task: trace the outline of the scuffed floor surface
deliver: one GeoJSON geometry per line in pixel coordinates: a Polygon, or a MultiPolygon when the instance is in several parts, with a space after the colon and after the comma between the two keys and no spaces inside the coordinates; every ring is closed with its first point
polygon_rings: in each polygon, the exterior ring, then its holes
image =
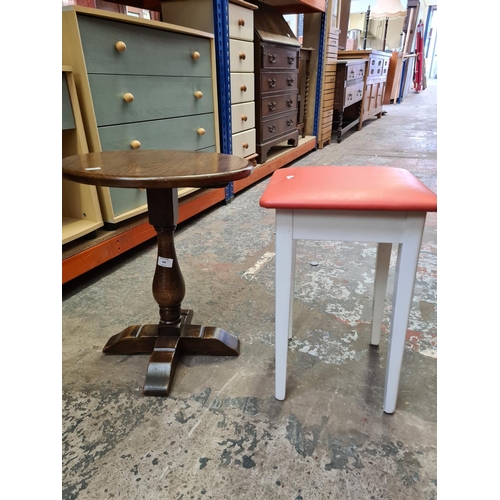
{"type": "MultiPolygon", "coordinates": [[[[62,496],[63,500],[148,499],[184,500],[229,499],[353,499],[431,500],[437,497],[436,447],[437,283],[436,214],[428,214],[417,274],[396,412],[391,416],[382,412],[391,293],[394,269],[392,265],[380,348],[369,347],[375,244],[303,241],[298,244],[293,338],[289,349],[286,401],[279,402],[274,397],[274,211],[261,208],[258,201],[268,183],[269,177],[238,194],[230,204],[216,207],[177,227],[176,248],[187,289],[183,307],[194,309],[193,323],[222,327],[241,340],[240,357],[183,356],[179,361],[170,398],[143,397],[142,392],[149,356],[104,355],[101,351],[108,338],[131,324],[155,323],[159,314],[150,289],[157,253],[154,239],[63,287],[63,363],[62,496]]],[[[385,106],[387,116],[366,122],[362,130],[300,158],[294,165],[385,165],[406,168],[437,193],[436,82],[431,80],[427,89],[418,95],[411,91],[402,104],[385,106]]]]}

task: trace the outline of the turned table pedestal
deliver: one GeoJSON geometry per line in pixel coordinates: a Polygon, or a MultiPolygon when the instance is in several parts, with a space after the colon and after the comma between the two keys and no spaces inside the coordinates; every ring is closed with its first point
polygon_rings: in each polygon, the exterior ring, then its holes
{"type": "Polygon", "coordinates": [[[233,181],[250,176],[253,167],[246,159],[226,154],[162,150],[145,150],[141,151],[118,151],[98,152],[67,157],[63,159],[63,178],[80,183],[113,187],[146,189],[149,221],[156,229],[158,240],[158,255],[153,281],[153,296],[159,306],[159,323],[130,326],[110,338],[103,349],[105,354],[126,354],[151,353],[144,388],[144,395],[163,396],[168,394],[179,355],[183,353],[192,354],[234,356],[239,354],[239,340],[221,328],[190,324],[194,311],[182,309],[181,304],[185,294],[185,284],[176,254],[174,242],[174,232],[177,224],[178,210],[177,187],[222,187],[233,181]]]}

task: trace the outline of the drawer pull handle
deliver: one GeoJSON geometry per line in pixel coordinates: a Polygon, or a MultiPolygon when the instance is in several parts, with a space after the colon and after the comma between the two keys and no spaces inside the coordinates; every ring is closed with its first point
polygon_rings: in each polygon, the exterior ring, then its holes
{"type": "Polygon", "coordinates": [[[364,69],[360,69],[359,71],[359,75],[362,76],[363,76],[364,71],[362,70],[364,69]]]}
{"type": "Polygon", "coordinates": [[[290,98],[288,98],[287,101],[287,106],[290,107],[292,106],[293,102],[294,101],[290,98]]]}
{"type": "Polygon", "coordinates": [[[274,88],[276,85],[276,78],[268,78],[268,84],[270,88],[274,88]]]}
{"type": "Polygon", "coordinates": [[[196,51],[194,52],[193,52],[191,56],[193,58],[191,59],[198,60],[200,57],[200,53],[196,51]]]}
{"type": "Polygon", "coordinates": [[[290,77],[288,79],[287,77],[287,82],[288,86],[292,86],[294,81],[294,79],[290,77]]]}
{"type": "Polygon", "coordinates": [[[116,41],[115,47],[118,52],[124,52],[126,49],[126,44],[122,41],[118,41],[117,43],[116,41]]]}
{"type": "Polygon", "coordinates": [[[276,125],[274,123],[273,125],[269,125],[268,128],[269,132],[273,133],[276,129],[276,125]]]}
{"type": "Polygon", "coordinates": [[[240,89],[242,92],[246,92],[247,90],[247,89],[246,85],[241,85],[240,89]]]}
{"type": "Polygon", "coordinates": [[[141,147],[141,143],[137,140],[132,140],[134,141],[131,141],[130,145],[132,148],[133,149],[139,149],[141,147]]]}
{"type": "Polygon", "coordinates": [[[201,128],[197,129],[198,136],[199,135],[201,136],[205,134],[205,129],[201,128]]]}
{"type": "Polygon", "coordinates": [[[238,26],[242,27],[245,26],[245,23],[244,19],[239,19],[238,22],[238,26]]]}
{"type": "Polygon", "coordinates": [[[348,95],[348,100],[352,100],[352,95],[350,92],[348,95]]]}
{"type": "Polygon", "coordinates": [[[243,52],[239,54],[239,59],[241,60],[245,60],[246,58],[245,52],[244,54],[243,52]]]}
{"type": "Polygon", "coordinates": [[[288,119],[287,122],[287,124],[289,127],[293,125],[293,119],[288,119]]]}
{"type": "Polygon", "coordinates": [[[274,111],[276,107],[276,101],[273,101],[268,103],[268,107],[270,111],[274,111]]]}
{"type": "Polygon", "coordinates": [[[194,94],[194,95],[197,99],[201,99],[203,97],[203,93],[200,91],[196,91],[194,94]]]}
{"type": "Polygon", "coordinates": [[[291,56],[287,56],[287,59],[289,64],[293,64],[295,61],[295,57],[291,56]]]}
{"type": "Polygon", "coordinates": [[[274,63],[276,62],[276,58],[277,58],[276,54],[268,54],[268,59],[270,63],[274,63]]]}
{"type": "Polygon", "coordinates": [[[134,98],[133,94],[129,93],[125,93],[123,96],[124,101],[128,103],[129,103],[133,102],[134,98]]]}
{"type": "Polygon", "coordinates": [[[248,143],[243,143],[242,146],[244,149],[248,149],[249,145],[248,143]]]}
{"type": "Polygon", "coordinates": [[[242,115],[241,118],[241,120],[246,122],[248,118],[247,115],[242,115]]]}

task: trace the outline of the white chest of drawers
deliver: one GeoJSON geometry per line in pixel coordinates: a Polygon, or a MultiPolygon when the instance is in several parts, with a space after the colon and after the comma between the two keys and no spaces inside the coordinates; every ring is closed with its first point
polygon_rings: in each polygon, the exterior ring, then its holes
{"type": "MultiPolygon", "coordinates": [[[[187,28],[84,7],[62,7],[63,63],[73,66],[90,151],[101,151],[135,149],[171,149],[197,151],[219,151],[217,112],[217,95],[214,83],[215,61],[213,35],[187,28]]],[[[146,190],[98,187],[98,192],[104,221],[110,225],[147,211],[146,190]]],[[[189,190],[179,190],[179,197],[187,193],[189,190]]]]}
{"type": "MultiPolygon", "coordinates": [[[[231,92],[231,117],[232,151],[233,155],[244,157],[254,154],[256,150],[255,107],[254,59],[253,10],[240,4],[229,2],[230,68],[231,92]]],[[[250,8],[255,6],[246,3],[250,8]]]]}

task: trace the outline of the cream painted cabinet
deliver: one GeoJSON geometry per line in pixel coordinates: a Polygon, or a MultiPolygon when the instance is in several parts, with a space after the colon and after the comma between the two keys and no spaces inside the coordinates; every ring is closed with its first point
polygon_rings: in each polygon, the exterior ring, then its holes
{"type": "Polygon", "coordinates": [[[229,3],[230,68],[231,88],[231,97],[235,94],[235,99],[231,98],[232,153],[237,156],[245,157],[255,154],[256,150],[255,110],[254,55],[253,30],[253,10],[236,3],[229,3]]]}
{"type": "MultiPolygon", "coordinates": [[[[63,7],[63,63],[73,66],[90,151],[161,149],[200,151],[219,151],[217,96],[215,85],[215,52],[212,34],[161,22],[143,19],[105,11],[75,6],[63,7]]],[[[104,221],[111,225],[145,212],[147,208],[146,190],[97,187],[104,221]]],[[[179,189],[179,198],[196,189],[179,189]]]]}
{"type": "MultiPolygon", "coordinates": [[[[83,237],[91,237],[97,229],[103,226],[103,222],[96,187],[62,179],[62,245],[83,237]]],[[[69,156],[88,153],[88,148],[84,130],[72,68],[68,66],[62,66],[62,158],[69,156]]]]}

